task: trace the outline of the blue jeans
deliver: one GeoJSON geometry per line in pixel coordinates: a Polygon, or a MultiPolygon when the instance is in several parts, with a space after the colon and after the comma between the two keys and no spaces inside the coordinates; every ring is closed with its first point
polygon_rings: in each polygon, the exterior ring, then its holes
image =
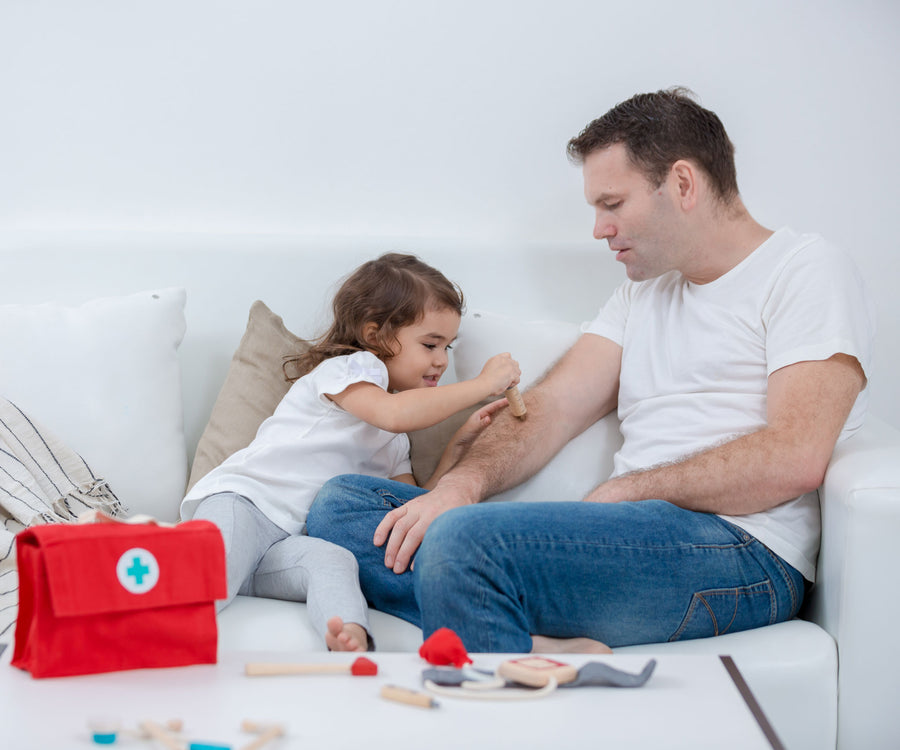
{"type": "Polygon", "coordinates": [[[383,564],[384,549],[372,545],[374,529],[387,512],[424,492],[416,487],[381,479],[348,474],[331,480],[322,488],[307,518],[308,532],[349,548],[358,558],[362,589],[371,605],[421,626],[426,637],[441,626],[454,629],[470,652],[529,652],[532,635],[596,638],[612,647],[706,637],[767,625],[794,617],[802,604],[804,582],[801,574],[740,528],[712,514],[692,512],[659,500],[612,504],[574,502],[484,503],[450,510],[433,521],[415,557],[414,571],[396,575],[383,564]]]}

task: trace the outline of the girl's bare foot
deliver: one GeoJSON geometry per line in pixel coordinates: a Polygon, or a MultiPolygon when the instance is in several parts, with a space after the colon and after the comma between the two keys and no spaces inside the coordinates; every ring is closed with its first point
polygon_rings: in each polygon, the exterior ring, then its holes
{"type": "Polygon", "coordinates": [[[340,617],[334,616],[328,620],[327,625],[328,630],[325,636],[326,644],[331,651],[343,651],[362,652],[367,651],[368,643],[368,635],[366,630],[360,625],[356,623],[344,623],[340,617]]]}
{"type": "Polygon", "coordinates": [[[581,653],[608,654],[612,653],[612,649],[602,642],[584,637],[565,639],[534,635],[532,639],[532,653],[581,653]]]}

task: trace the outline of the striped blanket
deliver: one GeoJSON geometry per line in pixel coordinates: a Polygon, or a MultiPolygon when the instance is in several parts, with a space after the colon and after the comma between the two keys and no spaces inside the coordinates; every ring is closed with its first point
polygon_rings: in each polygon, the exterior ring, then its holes
{"type": "Polygon", "coordinates": [[[84,460],[52,434],[39,426],[14,404],[0,396],[0,641],[9,641],[13,634],[18,604],[18,580],[15,551],[15,535],[28,526],[47,523],[71,523],[87,510],[100,510],[112,516],[122,515],[126,510],[103,478],[96,477],[84,460]]]}

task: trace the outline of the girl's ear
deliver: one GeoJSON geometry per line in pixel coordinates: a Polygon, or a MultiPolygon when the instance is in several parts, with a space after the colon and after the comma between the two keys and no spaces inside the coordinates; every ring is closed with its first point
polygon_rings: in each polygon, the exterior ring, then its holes
{"type": "Polygon", "coordinates": [[[362,330],[363,339],[364,343],[370,346],[375,347],[377,343],[377,335],[380,328],[374,321],[370,321],[365,323],[362,330]]]}

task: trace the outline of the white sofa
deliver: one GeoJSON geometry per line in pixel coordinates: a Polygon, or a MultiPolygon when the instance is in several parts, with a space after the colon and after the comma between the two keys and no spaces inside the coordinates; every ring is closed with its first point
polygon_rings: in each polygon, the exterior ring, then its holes
{"type": "MultiPolygon", "coordinates": [[[[577,324],[591,317],[622,275],[601,244],[511,247],[493,243],[439,241],[107,233],[68,235],[32,234],[0,235],[4,290],[0,305],[0,391],[83,454],[95,472],[105,476],[132,512],[148,512],[164,520],[175,520],[191,461],[246,326],[252,301],[262,300],[300,337],[320,333],[336,280],[364,260],[388,250],[414,251],[462,285],[470,305],[454,355],[456,370],[465,375],[486,351],[510,350],[523,364],[524,380],[532,380],[576,334],[577,324]],[[106,302],[81,305],[99,297],[106,302]]],[[[816,585],[800,619],[758,630],[695,641],[632,647],[620,651],[650,653],[699,652],[732,655],[787,748],[888,748],[900,744],[900,717],[893,706],[900,695],[900,643],[891,630],[900,619],[895,577],[900,565],[900,432],[872,415],[862,431],[838,447],[821,491],[824,530],[816,585]]],[[[303,604],[241,597],[220,615],[220,648],[314,650],[325,648],[306,622],[303,604]]],[[[574,443],[547,469],[507,499],[545,498],[545,486],[562,487],[560,497],[577,496],[585,483],[607,471],[618,437],[614,418],[608,418],[574,443]]],[[[392,617],[373,612],[372,627],[380,650],[415,650],[421,644],[421,631],[392,617]]]]}

